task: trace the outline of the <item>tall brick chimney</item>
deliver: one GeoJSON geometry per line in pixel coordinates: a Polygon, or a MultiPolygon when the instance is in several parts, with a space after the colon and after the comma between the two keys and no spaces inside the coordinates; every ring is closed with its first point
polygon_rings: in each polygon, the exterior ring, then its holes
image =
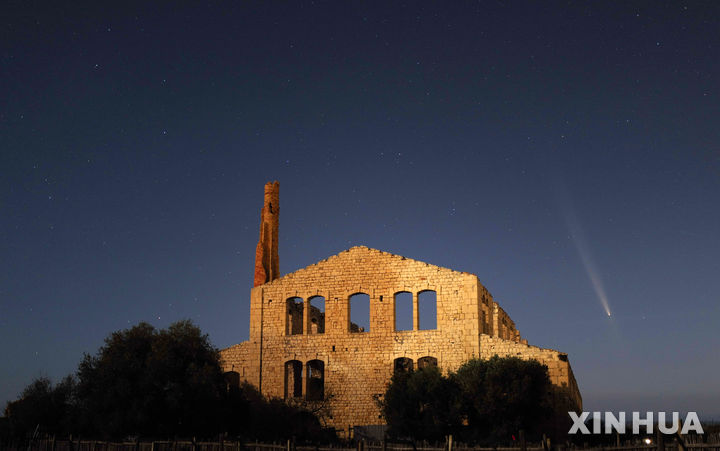
{"type": "Polygon", "coordinates": [[[273,280],[279,277],[278,237],[279,221],[279,182],[267,182],[264,189],[264,205],[261,212],[260,238],[256,249],[254,283],[254,286],[258,286],[273,280]]]}

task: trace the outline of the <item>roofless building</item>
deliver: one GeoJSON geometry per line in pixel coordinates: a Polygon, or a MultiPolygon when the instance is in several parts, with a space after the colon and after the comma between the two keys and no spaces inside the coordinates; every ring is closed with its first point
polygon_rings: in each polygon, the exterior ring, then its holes
{"type": "Polygon", "coordinates": [[[473,273],[461,272],[362,246],[355,247],[280,277],[278,251],[279,183],[266,183],[259,240],[256,251],[254,285],[250,294],[250,317],[249,340],[222,350],[221,354],[224,370],[233,384],[243,380],[256,386],[265,395],[283,398],[300,398],[310,402],[326,400],[329,414],[326,421],[340,432],[351,427],[384,424],[376,399],[382,397],[393,372],[399,369],[436,365],[445,370],[454,370],[472,357],[489,358],[494,355],[535,359],[548,366],[551,382],[566,393],[580,410],[582,401],[567,355],[561,352],[529,345],[521,336],[514,323],[473,273]],[[412,326],[401,327],[400,310],[412,313],[412,326]],[[352,321],[357,311],[370,312],[365,321],[352,321]]]}

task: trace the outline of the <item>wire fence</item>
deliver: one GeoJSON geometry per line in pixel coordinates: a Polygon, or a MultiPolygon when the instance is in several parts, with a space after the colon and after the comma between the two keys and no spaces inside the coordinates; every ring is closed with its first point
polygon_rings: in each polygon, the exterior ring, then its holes
{"type": "Polygon", "coordinates": [[[0,443],[0,450],[15,451],[563,451],[577,449],[588,451],[693,451],[697,450],[720,451],[720,433],[706,435],[670,436],[655,435],[649,444],[642,440],[621,444],[619,438],[614,446],[556,444],[552,447],[549,440],[538,443],[525,443],[521,440],[514,447],[486,447],[468,446],[461,443],[454,443],[451,436],[441,445],[420,444],[408,441],[396,442],[385,440],[381,442],[371,442],[364,440],[356,440],[353,446],[318,446],[296,445],[292,440],[285,443],[268,443],[233,441],[192,441],[188,440],[160,441],[146,441],[142,440],[122,442],[78,439],[35,439],[14,443],[0,443]]]}

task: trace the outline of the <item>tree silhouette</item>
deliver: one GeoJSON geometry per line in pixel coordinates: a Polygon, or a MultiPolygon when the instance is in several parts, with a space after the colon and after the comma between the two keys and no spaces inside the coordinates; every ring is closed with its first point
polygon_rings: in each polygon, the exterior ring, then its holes
{"type": "Polygon", "coordinates": [[[72,376],[68,376],[54,387],[49,379],[42,377],[36,379],[27,386],[22,393],[20,399],[8,403],[5,409],[5,414],[7,421],[5,434],[10,437],[21,438],[29,434],[67,434],[70,429],[75,418],[74,397],[76,382],[72,376]]]}
{"type": "Polygon", "coordinates": [[[534,360],[522,360],[518,358],[501,358],[496,356],[488,360],[473,359],[465,363],[454,373],[444,377],[437,367],[432,366],[419,370],[400,370],[395,372],[380,404],[389,428],[390,436],[432,441],[439,441],[451,433],[467,443],[499,444],[512,441],[512,436],[523,430],[530,439],[538,438],[548,427],[548,421],[553,418],[552,411],[553,388],[549,379],[547,367],[534,360]]]}
{"type": "Polygon", "coordinates": [[[210,343],[207,336],[189,321],[181,321],[170,325],[167,329],[158,331],[148,323],[141,323],[129,329],[113,333],[105,340],[105,344],[95,356],[86,355],[79,365],[77,395],[83,432],[98,434],[104,437],[116,437],[132,435],[171,437],[186,434],[190,431],[199,436],[212,435],[220,420],[217,408],[225,389],[217,350],[210,343]]]}
{"type": "Polygon", "coordinates": [[[529,438],[533,438],[542,433],[541,428],[551,411],[551,384],[546,366],[534,360],[524,360],[513,357],[502,358],[495,356],[488,360],[474,359],[463,364],[453,376],[461,387],[463,403],[463,411],[466,415],[468,426],[466,430],[466,437],[469,441],[498,443],[511,441],[513,435],[523,429],[529,438]]]}
{"type": "MultiPolygon", "coordinates": [[[[229,437],[272,441],[295,438],[299,441],[331,441],[334,437],[322,428],[320,421],[312,410],[303,406],[289,405],[283,400],[266,398],[250,384],[228,385],[222,373],[218,352],[199,328],[188,321],[179,321],[160,331],[145,323],[110,334],[96,354],[84,356],[75,376],[69,376],[54,387],[47,378],[36,379],[26,388],[18,400],[8,403],[5,412],[6,418],[0,425],[1,438],[26,439],[34,435],[78,435],[100,439],[122,439],[133,435],[145,439],[204,438],[217,439],[217,434],[226,433],[229,437]]],[[[322,402],[313,402],[311,406],[318,407],[322,402]]]]}
{"type": "Polygon", "coordinates": [[[443,377],[439,369],[435,365],[416,370],[399,370],[393,375],[383,400],[380,404],[384,416],[389,426],[388,434],[396,438],[412,438],[421,440],[436,441],[442,440],[445,435],[457,433],[461,425],[460,396],[460,387],[454,380],[443,377]]]}

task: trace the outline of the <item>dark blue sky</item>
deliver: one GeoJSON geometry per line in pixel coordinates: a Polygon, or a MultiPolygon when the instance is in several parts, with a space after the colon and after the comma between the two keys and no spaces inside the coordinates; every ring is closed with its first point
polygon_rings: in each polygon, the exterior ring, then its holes
{"type": "Polygon", "coordinates": [[[720,419],[720,79],[720,4],[713,2],[314,2],[124,3],[116,6],[9,1],[0,8],[0,403],[13,399],[34,378],[42,375],[57,379],[75,370],[84,352],[94,353],[109,333],[145,320],[161,328],[184,317],[194,320],[221,349],[247,339],[250,288],[264,182],[280,180],[280,267],[285,274],[355,245],[365,245],[478,275],[531,344],[568,351],[587,410],[630,409],[697,411],[706,418],[720,419]]]}

